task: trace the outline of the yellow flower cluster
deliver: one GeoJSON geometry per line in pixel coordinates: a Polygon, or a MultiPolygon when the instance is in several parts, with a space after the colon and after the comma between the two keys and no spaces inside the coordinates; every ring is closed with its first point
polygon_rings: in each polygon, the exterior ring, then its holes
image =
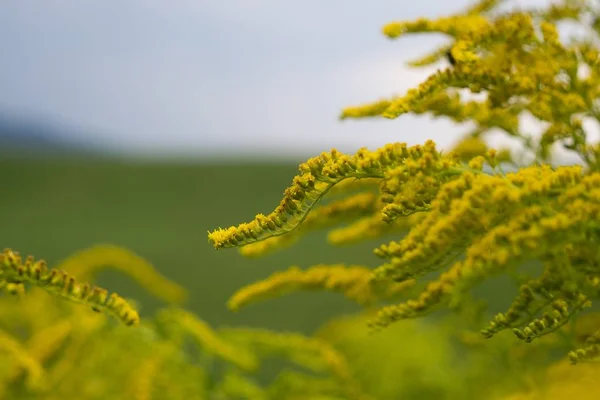
{"type": "Polygon", "coordinates": [[[367,217],[361,218],[351,224],[331,230],[328,234],[328,242],[334,245],[346,245],[355,243],[361,241],[374,239],[394,233],[403,233],[409,230],[410,227],[417,223],[424,217],[425,213],[415,213],[403,218],[399,218],[391,222],[384,222],[382,214],[379,212],[367,217]]]}
{"type": "Polygon", "coordinates": [[[340,264],[336,265],[315,265],[304,271],[295,265],[282,272],[277,272],[264,280],[247,286],[237,291],[231,298],[228,303],[229,308],[236,311],[242,307],[254,302],[277,297],[297,291],[324,290],[341,293],[346,297],[362,305],[375,304],[378,300],[394,298],[413,285],[415,281],[407,281],[402,283],[378,284],[371,280],[372,269],[362,266],[347,266],[340,264]]]}
{"type": "MultiPolygon", "coordinates": [[[[404,143],[393,143],[373,151],[362,149],[350,156],[334,150],[304,162],[277,209],[267,216],[259,215],[251,222],[209,232],[209,240],[215,248],[249,246],[244,255],[260,255],[297,237],[303,228],[330,228],[328,239],[336,245],[393,234],[400,236],[373,251],[383,262],[375,269],[320,264],[305,271],[295,267],[240,290],[229,302],[232,308],[297,290],[325,289],[339,292],[361,303],[374,303],[385,298],[373,294],[373,287],[388,288],[437,274],[414,299],[381,308],[372,321],[372,327],[385,327],[398,320],[424,315],[446,305],[457,310],[469,301],[468,292],[481,282],[500,274],[518,274],[523,265],[540,264],[541,274],[523,280],[517,296],[506,312],[497,314],[481,332],[487,339],[508,328],[526,344],[559,330],[568,325],[600,296],[600,143],[591,143],[586,121],[600,122],[600,64],[598,11],[584,0],[567,0],[541,8],[497,12],[498,1],[482,0],[462,13],[443,18],[393,22],[382,29],[391,40],[415,33],[443,33],[451,42],[416,61],[412,65],[428,65],[446,58],[450,65],[439,70],[404,95],[342,110],[341,118],[398,117],[406,113],[427,114],[476,125],[448,154],[442,154],[432,141],[410,147],[404,143]],[[486,135],[496,129],[521,142],[533,160],[518,164],[508,151],[496,151],[487,147],[486,135]],[[366,178],[379,183],[379,192],[354,193],[318,207],[339,183],[366,178]],[[559,28],[562,21],[569,19],[584,24],[594,21],[585,36],[564,40],[559,28]],[[556,166],[552,157],[557,145],[575,153],[583,165],[556,166]],[[522,117],[534,117],[543,129],[539,138],[523,130],[522,117]],[[515,168],[508,173],[503,172],[507,163],[515,168]]],[[[600,357],[600,330],[568,356],[573,363],[600,357]]]]}
{"type": "Polygon", "coordinates": [[[135,325],[139,323],[139,317],[137,312],[130,304],[117,294],[113,293],[109,295],[105,289],[78,282],[73,277],[58,269],[49,269],[43,260],[36,261],[30,256],[23,261],[19,254],[9,249],[5,249],[0,255],[0,277],[2,285],[9,288],[21,287],[25,284],[30,284],[42,288],[52,294],[74,302],[91,306],[93,310],[106,312],[114,315],[128,325],[135,325]]]}
{"type": "MultiPolygon", "coordinates": [[[[499,172],[483,173],[484,163],[495,169],[499,163],[494,150],[471,160],[468,166],[462,165],[453,154],[441,156],[431,141],[422,146],[408,147],[404,144],[395,144],[370,153],[361,150],[357,155],[348,157],[337,154],[339,159],[377,160],[377,172],[381,177],[380,194],[384,207],[374,209],[386,222],[418,212],[425,212],[404,238],[381,246],[374,252],[386,262],[373,271],[367,268],[319,265],[303,271],[295,267],[242,289],[228,303],[232,309],[263,299],[277,297],[290,291],[324,289],[340,292],[360,303],[374,303],[387,297],[374,295],[372,285],[379,284],[388,289],[390,282],[404,282],[421,277],[431,272],[446,268],[437,281],[431,282],[415,300],[382,308],[372,323],[376,327],[383,327],[397,320],[426,314],[445,304],[454,305],[461,301],[462,295],[482,280],[494,275],[507,272],[531,260],[543,260],[547,268],[541,278],[527,283],[508,312],[497,316],[483,333],[489,337],[506,328],[512,328],[517,336],[527,342],[556,330],[589,303],[597,294],[600,270],[581,262],[597,252],[594,237],[600,214],[600,173],[585,172],[582,166],[554,167],[547,165],[534,165],[506,174],[499,172]],[[382,163],[382,153],[395,155],[386,159],[387,165],[382,163]],[[465,259],[456,261],[463,254],[465,259]],[[398,149],[392,153],[388,149],[398,149]]],[[[235,236],[245,225],[226,230],[235,236]]],[[[283,227],[281,233],[275,229],[270,233],[274,236],[286,231],[283,227]]],[[[591,354],[596,347],[590,347],[585,354],[591,354]]]]}
{"type": "Polygon", "coordinates": [[[370,151],[365,148],[361,149],[353,156],[344,155],[335,149],[328,153],[322,153],[320,157],[315,157],[300,165],[300,174],[294,178],[292,185],[285,190],[284,197],[279,206],[268,216],[259,214],[253,221],[225,229],[218,229],[209,233],[208,238],[215,248],[239,246],[245,245],[292,232],[305,220],[312,209],[334,185],[347,179],[378,178],[385,178],[385,195],[380,199],[389,204],[382,210],[388,222],[400,216],[427,209],[425,194],[431,195],[439,184],[437,180],[447,180],[457,172],[450,168],[458,163],[454,157],[443,157],[436,151],[434,142],[429,141],[424,145],[408,146],[404,143],[389,144],[375,151],[370,151]],[[442,169],[446,170],[444,174],[431,176],[424,182],[407,174],[415,173],[431,175],[442,169]],[[406,180],[410,191],[404,194],[399,192],[399,186],[406,180]],[[391,202],[397,197],[403,197],[403,203],[399,205],[391,202]]]}
{"type": "MultiPolygon", "coordinates": [[[[2,279],[16,286],[28,283],[36,286],[22,298],[1,297],[0,351],[11,356],[3,359],[0,370],[0,398],[37,398],[52,399],[73,398],[94,400],[107,399],[170,399],[243,398],[260,399],[341,398],[355,400],[369,400],[352,374],[344,356],[326,341],[297,334],[247,329],[216,329],[190,312],[174,306],[159,310],[153,318],[144,318],[135,330],[72,304],[48,296],[44,291],[111,312],[110,304],[98,302],[96,298],[79,296],[86,290],[64,273],[51,273],[42,262],[29,259],[24,263],[16,253],[6,250],[1,257],[0,270],[2,279]],[[260,370],[262,359],[277,358],[280,363],[289,365],[268,383],[264,381],[264,370],[260,370]]],[[[150,281],[164,288],[148,288],[152,294],[172,304],[179,302],[185,293],[175,296],[177,286],[159,275],[149,263],[127,249],[104,245],[93,247],[75,254],[58,264],[91,280],[100,266],[134,270],[131,274],[144,287],[150,281]]],[[[349,194],[355,189],[339,187],[335,192],[349,194]]]]}
{"type": "Polygon", "coordinates": [[[397,306],[386,307],[380,313],[374,324],[384,326],[396,320],[424,314],[446,300],[450,301],[485,278],[518,266],[529,260],[547,260],[545,276],[523,288],[508,314],[497,316],[491,326],[484,333],[489,336],[503,328],[511,327],[525,319],[531,323],[522,331],[514,330],[518,337],[529,340],[548,330],[554,329],[570,316],[569,306],[577,310],[588,304],[588,299],[597,295],[597,282],[600,272],[574,258],[568,247],[577,248],[577,252],[593,251],[595,244],[592,238],[597,235],[595,227],[600,216],[600,173],[583,176],[580,166],[553,168],[547,166],[532,166],[504,176],[476,175],[469,173],[443,187],[435,201],[428,216],[401,241],[381,246],[376,253],[390,262],[375,271],[375,279],[390,278],[400,280],[417,277],[450,264],[449,270],[429,285],[419,298],[397,306]],[[549,306],[547,299],[560,300],[552,304],[553,311],[539,319],[532,317],[540,302],[543,308],[549,306]],[[448,263],[449,258],[465,253],[465,260],[448,263]]]}
{"type": "Polygon", "coordinates": [[[252,243],[240,249],[241,254],[247,257],[258,257],[291,244],[304,234],[310,231],[327,228],[341,223],[345,221],[351,221],[365,215],[372,215],[378,205],[378,195],[374,192],[361,192],[348,197],[333,201],[327,204],[316,207],[305,219],[301,226],[289,234],[282,236],[274,236],[263,241],[252,243]]]}
{"type": "Polygon", "coordinates": [[[394,22],[383,27],[384,34],[393,39],[415,33],[441,33],[451,38],[452,43],[412,63],[413,66],[429,65],[447,56],[451,65],[443,70],[439,70],[417,88],[408,91],[406,95],[361,106],[345,108],[340,118],[384,117],[392,119],[409,112],[417,114],[429,113],[435,116],[445,116],[457,122],[475,122],[478,134],[497,128],[518,139],[541,160],[549,160],[553,143],[560,142],[566,148],[575,152],[590,165],[598,166],[586,155],[586,135],[580,124],[583,119],[599,116],[597,100],[600,95],[600,75],[598,49],[593,44],[593,38],[576,40],[566,43],[561,42],[557,25],[561,20],[572,19],[579,20],[589,17],[589,8],[584,1],[567,1],[553,4],[544,10],[525,10],[491,14],[497,2],[483,0],[462,14],[431,20],[423,18],[415,21],[394,22]],[[520,128],[520,117],[527,113],[549,126],[538,143],[520,128]],[[486,93],[485,100],[466,101],[460,93],[464,88],[472,93],[486,93]]]}

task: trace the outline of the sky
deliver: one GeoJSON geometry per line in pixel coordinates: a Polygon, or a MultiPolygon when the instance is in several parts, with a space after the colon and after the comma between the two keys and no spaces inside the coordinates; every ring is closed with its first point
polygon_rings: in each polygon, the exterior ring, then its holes
{"type": "MultiPolygon", "coordinates": [[[[424,80],[436,68],[408,69],[404,63],[445,42],[442,37],[421,35],[392,41],[382,35],[380,27],[394,20],[410,20],[422,16],[435,17],[457,12],[472,2],[465,0],[426,0],[410,1],[306,0],[297,2],[270,0],[189,0],[17,1],[0,1],[0,112],[24,118],[44,119],[66,125],[72,133],[109,148],[146,154],[218,155],[231,154],[312,155],[335,147],[348,153],[364,146],[376,148],[390,142],[420,143],[433,138],[442,148],[451,145],[465,130],[446,121],[407,115],[395,120],[338,120],[342,107],[366,103],[400,94],[424,80]]],[[[544,2],[532,0],[509,3],[526,4],[544,2]]]]}

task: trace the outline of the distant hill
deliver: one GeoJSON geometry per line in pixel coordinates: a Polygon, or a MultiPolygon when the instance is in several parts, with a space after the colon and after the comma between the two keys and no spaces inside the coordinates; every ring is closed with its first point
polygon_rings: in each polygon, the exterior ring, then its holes
{"type": "Polygon", "coordinates": [[[49,122],[34,118],[29,119],[17,117],[13,117],[0,114],[0,154],[5,156],[12,154],[21,156],[32,155],[55,155],[80,154],[92,155],[99,152],[93,149],[93,145],[82,136],[78,139],[76,134],[60,124],[49,122]]]}

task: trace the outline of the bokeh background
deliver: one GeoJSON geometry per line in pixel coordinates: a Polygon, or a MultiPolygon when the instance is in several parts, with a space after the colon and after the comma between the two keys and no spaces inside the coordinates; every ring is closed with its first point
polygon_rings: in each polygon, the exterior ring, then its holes
{"type": "MultiPolygon", "coordinates": [[[[3,188],[0,200],[0,244],[56,263],[76,251],[97,244],[108,243],[126,247],[151,261],[162,273],[190,290],[188,308],[213,325],[247,325],[310,332],[332,316],[355,308],[336,294],[299,294],[250,307],[235,315],[224,307],[229,296],[240,287],[293,264],[304,267],[323,262],[377,265],[372,250],[378,242],[367,242],[351,248],[329,248],[321,233],[312,234],[295,246],[257,260],[244,259],[234,250],[213,251],[207,240],[206,231],[250,220],[258,213],[269,213],[277,204],[302,160],[334,147],[349,153],[363,146],[375,148],[389,142],[404,141],[412,145],[432,138],[443,148],[449,148],[464,129],[443,120],[405,116],[395,121],[381,120],[340,122],[337,118],[342,107],[403,93],[423,80],[439,65],[421,70],[407,69],[404,62],[443,42],[443,37],[421,36],[393,42],[382,37],[381,27],[392,20],[442,16],[465,7],[470,1],[305,1],[301,2],[184,0],[173,2],[146,0],[82,2],[58,1],[0,2],[0,176],[3,188]]],[[[108,271],[101,275],[99,283],[139,302],[143,316],[151,315],[161,305],[125,276],[108,271]]]]}

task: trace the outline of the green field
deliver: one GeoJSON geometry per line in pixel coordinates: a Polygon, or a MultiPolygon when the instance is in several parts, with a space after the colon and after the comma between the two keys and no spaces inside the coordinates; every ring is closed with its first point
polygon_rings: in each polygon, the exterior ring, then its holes
{"type": "MultiPolygon", "coordinates": [[[[371,253],[376,242],[364,243],[351,248],[331,248],[325,243],[324,234],[317,233],[307,237],[295,246],[260,259],[244,259],[235,249],[215,250],[207,242],[207,231],[252,219],[256,213],[269,213],[278,203],[285,188],[291,181],[297,169],[295,164],[222,163],[192,164],[133,162],[115,160],[62,158],[58,159],[0,159],[0,175],[5,188],[1,199],[0,218],[3,228],[0,233],[0,245],[47,260],[51,265],[74,252],[95,244],[108,243],[127,247],[151,261],[165,276],[184,285],[191,292],[187,307],[214,325],[247,325],[308,332],[312,331],[331,316],[356,308],[340,296],[326,293],[297,294],[248,307],[237,314],[229,311],[225,305],[228,298],[237,288],[294,264],[304,267],[321,262],[347,262],[377,265],[377,258],[371,253]]],[[[108,271],[99,276],[99,284],[141,303],[141,316],[150,316],[161,304],[123,274],[108,271]]]]}

